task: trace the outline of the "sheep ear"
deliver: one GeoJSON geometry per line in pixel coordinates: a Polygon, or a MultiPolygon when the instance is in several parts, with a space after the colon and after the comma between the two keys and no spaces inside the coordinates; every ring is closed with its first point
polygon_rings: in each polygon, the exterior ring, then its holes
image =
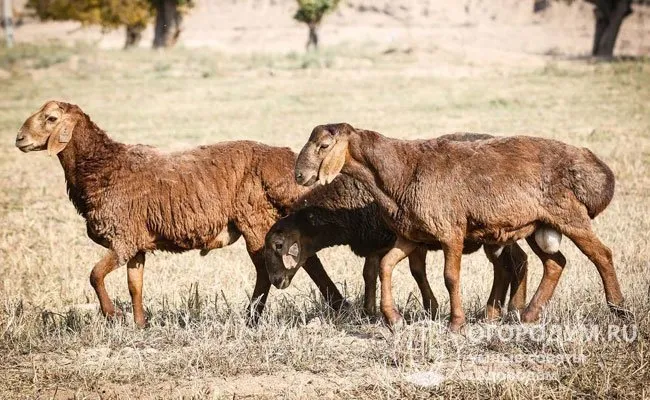
{"type": "Polygon", "coordinates": [[[66,146],[71,139],[72,135],[76,122],[74,119],[64,117],[60,122],[58,129],[53,132],[50,136],[48,140],[47,149],[49,156],[56,155],[62,151],[66,146]]]}
{"type": "Polygon", "coordinates": [[[282,258],[285,269],[294,269],[297,265],[300,258],[300,249],[298,243],[293,243],[290,247],[286,255],[283,255],[282,258]]]}
{"type": "Polygon", "coordinates": [[[333,147],[322,162],[318,174],[319,182],[324,185],[331,183],[340,172],[345,164],[347,153],[347,141],[343,140],[339,140],[333,147]]]}

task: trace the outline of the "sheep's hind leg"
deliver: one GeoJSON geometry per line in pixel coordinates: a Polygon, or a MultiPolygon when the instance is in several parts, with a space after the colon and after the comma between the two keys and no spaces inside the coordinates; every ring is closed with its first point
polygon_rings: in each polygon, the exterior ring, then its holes
{"type": "Polygon", "coordinates": [[[607,303],[613,313],[622,318],[627,318],[631,316],[630,312],[624,308],[624,300],[616,274],[613,263],[611,250],[603,244],[589,227],[584,229],[563,229],[563,233],[573,241],[576,245],[595,265],[603,283],[607,303]]]}
{"type": "Polygon", "coordinates": [[[537,290],[528,306],[521,315],[522,322],[532,322],[537,321],[542,310],[548,303],[551,298],[566,264],[566,259],[560,251],[550,254],[545,253],[539,246],[533,236],[529,236],[526,240],[533,251],[539,257],[543,264],[544,268],[543,276],[537,290]]]}
{"type": "Polygon", "coordinates": [[[463,236],[460,235],[442,243],[442,247],[444,254],[445,265],[444,266],[444,275],[445,285],[449,293],[450,299],[450,309],[451,307],[449,330],[458,334],[460,332],[465,323],[465,317],[462,305],[462,301],[460,291],[460,276],[461,262],[463,247],[463,236]]]}
{"type": "Polygon", "coordinates": [[[415,248],[415,244],[398,237],[393,247],[382,259],[380,263],[380,272],[381,290],[380,307],[383,314],[386,319],[389,326],[394,327],[403,319],[395,307],[392,292],[392,272],[396,264],[408,256],[415,248]]]}
{"type": "Polygon", "coordinates": [[[494,245],[485,245],[484,250],[489,260],[492,262],[494,270],[494,279],[492,288],[486,308],[486,320],[491,321],[499,319],[501,315],[501,310],[505,303],[508,291],[510,289],[510,299],[508,303],[508,311],[519,312],[523,311],[526,305],[527,277],[527,255],[516,242],[502,247],[494,245]]]}
{"type": "Polygon", "coordinates": [[[117,316],[119,316],[119,311],[117,314],[111,299],[106,290],[104,280],[107,274],[118,268],[117,257],[116,253],[110,249],[107,253],[93,268],[90,275],[90,282],[95,291],[99,301],[102,314],[107,318],[112,319],[117,316]]]}
{"type": "Polygon", "coordinates": [[[364,312],[367,316],[371,317],[376,314],[376,298],[377,282],[379,271],[380,258],[376,256],[368,256],[365,260],[363,269],[364,287],[364,312]]]}
{"type": "Polygon", "coordinates": [[[417,247],[409,256],[409,264],[411,273],[414,278],[415,279],[421,294],[423,306],[426,312],[430,314],[433,319],[437,316],[438,308],[438,303],[432,291],[426,275],[426,259],[427,251],[425,248],[417,247]]]}
{"type": "Polygon", "coordinates": [[[324,268],[318,257],[315,255],[308,258],[305,263],[304,268],[307,273],[317,286],[319,290],[324,297],[327,304],[335,310],[342,310],[347,304],[347,303],[324,269],[324,268]]]}
{"type": "Polygon", "coordinates": [[[133,315],[136,326],[143,329],[146,325],[146,321],[144,312],[142,294],[145,257],[144,252],[139,252],[127,262],[127,278],[129,291],[131,296],[133,311],[133,315]]]}
{"type": "Polygon", "coordinates": [[[527,284],[528,257],[521,247],[517,243],[513,243],[505,248],[501,255],[502,263],[510,272],[511,281],[510,282],[510,299],[508,305],[508,311],[520,313],[526,308],[527,284]]]}
{"type": "Polygon", "coordinates": [[[498,320],[501,316],[501,311],[506,299],[508,289],[511,279],[511,272],[503,265],[501,257],[506,247],[495,245],[483,245],[486,256],[493,265],[493,285],[487,303],[485,313],[485,320],[492,321],[498,320]]]}

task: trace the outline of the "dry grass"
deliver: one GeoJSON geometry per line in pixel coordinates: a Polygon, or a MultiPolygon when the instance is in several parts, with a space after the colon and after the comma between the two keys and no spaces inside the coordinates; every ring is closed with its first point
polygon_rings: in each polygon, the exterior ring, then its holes
{"type": "MultiPolygon", "coordinates": [[[[650,190],[650,65],[645,61],[606,64],[541,58],[529,66],[481,63],[443,50],[396,51],[370,44],[361,48],[350,45],[333,48],[320,55],[226,55],[208,50],[176,50],[169,53],[97,51],[85,47],[0,50],[1,67],[11,72],[13,79],[0,81],[0,372],[0,397],[115,398],[209,397],[366,398],[428,397],[463,398],[603,397],[638,398],[649,397],[650,287],[648,194],[650,190]],[[321,252],[330,275],[353,302],[353,308],[338,316],[327,309],[304,272],[298,274],[290,290],[273,290],[262,325],[253,329],[245,327],[243,312],[252,288],[254,270],[241,242],[203,257],[194,252],[182,255],[149,255],[145,276],[145,304],[152,326],[145,330],[134,329],[127,313],[126,323],[108,324],[97,313],[97,302],[88,281],[88,272],[104,251],[86,237],[84,224],[66,197],[62,171],[57,161],[43,154],[22,154],[12,146],[15,132],[27,116],[50,97],[77,103],[116,139],[174,149],[219,141],[246,138],[299,149],[314,124],[340,120],[402,138],[426,137],[457,130],[499,133],[529,133],[590,147],[612,167],[619,181],[616,196],[608,210],[594,222],[596,231],[612,249],[624,293],[635,317],[636,341],[604,341],[608,326],[625,324],[608,314],[597,270],[567,240],[562,246],[570,262],[541,324],[523,327],[510,323],[487,325],[474,321],[466,337],[444,332],[447,297],[441,277],[441,254],[429,255],[429,275],[442,305],[442,320],[429,322],[421,313],[413,280],[404,264],[397,268],[395,282],[398,306],[411,316],[412,323],[394,336],[379,322],[360,317],[361,261],[343,247],[321,252]],[[598,341],[584,335],[572,338],[550,335],[544,340],[530,339],[541,330],[552,333],[561,327],[566,332],[595,329],[603,335],[598,341]],[[445,378],[441,385],[428,387],[411,383],[415,372],[436,372],[445,378]],[[517,328],[518,338],[509,341],[509,330],[517,328]],[[499,330],[501,335],[478,335],[489,330],[499,330]]],[[[481,254],[464,257],[462,283],[466,311],[479,315],[491,282],[491,268],[481,254]]],[[[123,268],[108,276],[107,287],[125,313],[130,309],[123,268]]],[[[531,254],[530,296],[540,278],[541,264],[531,254]]]]}

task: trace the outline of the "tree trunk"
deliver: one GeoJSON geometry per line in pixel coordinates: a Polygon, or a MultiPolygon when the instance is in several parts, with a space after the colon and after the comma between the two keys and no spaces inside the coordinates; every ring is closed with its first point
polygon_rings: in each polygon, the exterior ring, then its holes
{"type": "Polygon", "coordinates": [[[312,46],[313,46],[315,50],[318,50],[318,25],[313,23],[309,23],[308,26],[309,30],[309,34],[308,41],[306,45],[306,50],[308,51],[311,45],[312,46]]]}
{"type": "Polygon", "coordinates": [[[182,17],[178,11],[176,0],[156,0],[154,3],[156,11],[155,32],[153,46],[154,48],[169,47],[173,46],[176,42],[181,32],[181,27],[182,17]]]}
{"type": "Polygon", "coordinates": [[[541,12],[548,8],[550,4],[549,5],[549,0],[535,0],[534,3],[533,12],[536,13],[541,12]]]}
{"type": "Polygon", "coordinates": [[[140,25],[133,25],[131,26],[126,26],[126,37],[124,49],[127,49],[138,46],[140,42],[142,37],[142,33],[146,26],[140,25]]]}
{"type": "Polygon", "coordinates": [[[11,0],[2,0],[3,4],[2,20],[2,24],[5,31],[5,37],[7,49],[13,47],[14,42],[13,29],[13,21],[12,14],[13,10],[11,0]]]}
{"type": "Polygon", "coordinates": [[[621,26],[625,18],[632,13],[631,4],[631,0],[600,0],[595,2],[596,6],[595,13],[596,18],[594,38],[592,49],[592,55],[599,57],[612,58],[617,37],[621,26]]]}

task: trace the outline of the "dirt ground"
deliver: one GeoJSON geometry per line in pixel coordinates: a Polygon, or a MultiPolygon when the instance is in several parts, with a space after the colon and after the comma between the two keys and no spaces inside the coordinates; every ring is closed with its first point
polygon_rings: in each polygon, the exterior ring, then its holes
{"type": "MultiPolygon", "coordinates": [[[[149,50],[152,32],[148,29],[140,49],[122,52],[122,32],[106,33],[68,23],[37,24],[28,20],[16,31],[17,47],[0,51],[0,398],[374,398],[649,398],[650,266],[649,210],[650,176],[650,13],[642,8],[625,22],[616,51],[621,58],[609,63],[589,59],[593,19],[590,7],[579,1],[570,6],[556,5],[542,15],[533,15],[528,1],[467,1],[452,5],[434,1],[349,1],[323,23],[321,52],[305,54],[306,28],[291,20],[294,1],[200,1],[189,16],[178,48],[162,52],[149,50]],[[288,290],[272,289],[262,324],[255,328],[246,327],[244,310],[252,291],[254,270],[241,241],[202,257],[196,251],[180,255],[157,253],[147,257],[144,296],[150,327],[141,331],[132,325],[124,267],[107,276],[108,291],[127,318],[111,325],[102,318],[87,274],[104,251],[86,237],[84,222],[68,200],[60,163],[43,153],[21,154],[14,146],[15,133],[28,115],[52,98],[77,103],[116,140],[174,150],[225,140],[250,139],[299,150],[316,124],[343,121],[399,138],[424,138],[457,131],[536,135],[590,148],[614,170],[618,184],[612,205],[593,222],[599,237],[613,250],[616,269],[633,319],[621,321],[608,312],[597,270],[566,238],[561,245],[569,263],[540,324],[521,325],[508,319],[490,325],[479,320],[492,282],[492,270],[482,253],[463,257],[462,288],[465,311],[472,317],[464,335],[447,333],[448,297],[442,278],[441,253],[428,254],[428,276],[441,305],[439,318],[431,320],[422,310],[416,285],[404,263],[396,268],[394,283],[397,305],[410,322],[404,329],[392,334],[379,319],[362,316],[362,261],[343,246],[319,252],[328,272],[353,306],[340,314],[328,309],[305,272],[299,272],[288,290]]],[[[523,242],[530,260],[529,300],[542,274],[541,264],[523,242]]]]}

